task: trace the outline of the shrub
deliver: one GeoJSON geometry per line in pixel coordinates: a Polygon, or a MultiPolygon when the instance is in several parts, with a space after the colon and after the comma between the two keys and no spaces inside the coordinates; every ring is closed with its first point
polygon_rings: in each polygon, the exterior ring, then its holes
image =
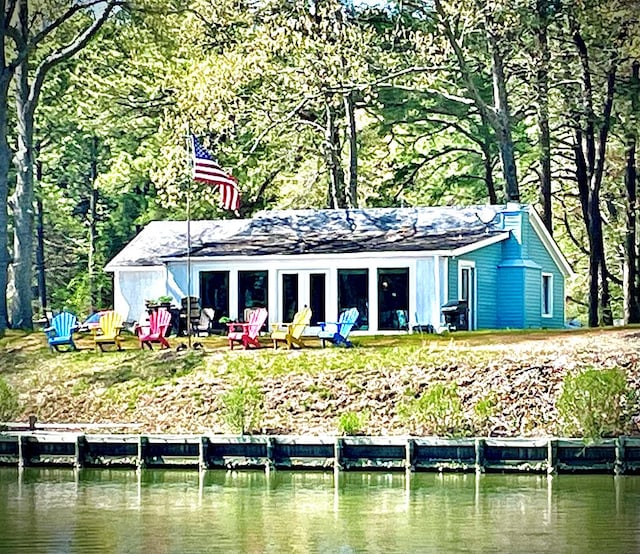
{"type": "Polygon", "coordinates": [[[8,421],[17,416],[19,406],[16,392],[0,377],[0,421],[8,421]]]}
{"type": "Polygon", "coordinates": [[[432,385],[418,398],[412,398],[399,406],[399,416],[414,430],[424,430],[432,434],[445,436],[462,435],[465,420],[461,402],[455,383],[437,383],[432,385]]]}
{"type": "Polygon", "coordinates": [[[251,382],[247,379],[245,379],[225,393],[222,398],[223,406],[223,419],[227,426],[234,432],[242,434],[250,434],[257,428],[261,418],[264,402],[264,394],[257,385],[251,382]]]}
{"type": "Polygon", "coordinates": [[[622,433],[629,418],[627,408],[631,406],[634,400],[634,394],[629,387],[626,380],[626,373],[622,370],[618,368],[602,370],[587,369],[575,374],[568,374],[564,377],[562,391],[557,401],[557,407],[561,431],[567,435],[583,437],[589,441],[596,441],[603,437],[622,433]]]}
{"type": "Polygon", "coordinates": [[[351,411],[343,413],[339,416],[338,425],[338,430],[340,434],[347,435],[354,435],[361,434],[367,426],[369,418],[369,414],[365,411],[361,412],[356,412],[351,411]]]}
{"type": "Polygon", "coordinates": [[[490,428],[491,418],[495,416],[497,405],[496,396],[492,391],[478,400],[473,407],[473,414],[475,430],[480,433],[487,434],[490,428]]]}

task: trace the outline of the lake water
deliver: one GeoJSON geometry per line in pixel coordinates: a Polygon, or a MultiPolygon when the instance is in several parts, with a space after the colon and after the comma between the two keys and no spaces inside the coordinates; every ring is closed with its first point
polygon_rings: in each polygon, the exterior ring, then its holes
{"type": "Polygon", "coordinates": [[[544,476],[503,474],[359,473],[180,471],[149,470],[143,471],[0,468],[0,552],[17,553],[245,553],[376,553],[511,552],[640,553],[640,476],[573,475],[544,476]]]}

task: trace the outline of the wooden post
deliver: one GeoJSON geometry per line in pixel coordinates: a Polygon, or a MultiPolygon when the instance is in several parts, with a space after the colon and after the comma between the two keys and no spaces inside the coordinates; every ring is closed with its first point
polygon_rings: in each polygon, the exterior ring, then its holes
{"type": "Polygon", "coordinates": [[[205,470],[209,468],[208,457],[207,453],[208,451],[209,440],[208,437],[203,436],[200,438],[199,449],[199,466],[200,470],[205,470]]]}
{"type": "Polygon", "coordinates": [[[624,437],[618,436],[615,440],[615,455],[614,474],[616,475],[625,474],[625,441],[624,437]]]}
{"type": "Polygon", "coordinates": [[[138,439],[138,451],[137,464],[137,468],[141,469],[146,467],[147,463],[147,454],[148,438],[141,435],[138,439]]]}
{"type": "Polygon", "coordinates": [[[18,448],[18,456],[19,458],[18,463],[20,468],[28,467],[29,463],[30,456],[30,452],[29,437],[22,435],[19,437],[18,448]]]}
{"type": "Polygon", "coordinates": [[[266,450],[266,455],[267,459],[266,464],[266,470],[275,469],[275,450],[276,446],[274,437],[267,437],[266,450]]]}
{"type": "Polygon", "coordinates": [[[475,465],[476,473],[484,473],[484,462],[485,464],[484,455],[484,451],[485,443],[484,439],[476,438],[475,441],[475,465]]]}
{"type": "Polygon", "coordinates": [[[87,447],[87,443],[85,435],[79,435],[76,437],[75,448],[75,468],[79,469],[84,467],[87,447]]]}
{"type": "Polygon", "coordinates": [[[342,461],[343,439],[337,436],[334,445],[334,469],[338,470],[343,469],[342,465],[342,461]]]}
{"type": "Polygon", "coordinates": [[[549,475],[557,473],[557,452],[558,450],[557,439],[553,439],[549,438],[547,444],[547,474],[549,475]]]}
{"type": "Polygon", "coordinates": [[[405,469],[411,471],[415,471],[415,442],[413,438],[408,438],[405,447],[406,456],[405,454],[405,469]]]}

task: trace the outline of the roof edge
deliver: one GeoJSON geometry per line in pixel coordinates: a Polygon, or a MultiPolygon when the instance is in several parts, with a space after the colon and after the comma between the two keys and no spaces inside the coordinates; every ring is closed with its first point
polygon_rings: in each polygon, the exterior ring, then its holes
{"type": "Polygon", "coordinates": [[[529,220],[534,230],[544,245],[547,249],[558,266],[563,273],[565,277],[570,277],[574,275],[574,272],[566,258],[545,226],[537,212],[532,205],[529,205],[527,210],[530,216],[529,220]]]}

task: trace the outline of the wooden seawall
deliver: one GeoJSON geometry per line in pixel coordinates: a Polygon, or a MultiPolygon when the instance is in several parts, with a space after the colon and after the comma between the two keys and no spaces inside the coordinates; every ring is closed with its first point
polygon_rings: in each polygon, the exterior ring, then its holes
{"type": "Polygon", "coordinates": [[[31,431],[0,433],[0,465],[94,467],[228,469],[252,468],[340,470],[437,471],[483,471],[554,473],[559,472],[577,472],[623,474],[640,474],[640,437],[619,437],[588,445],[579,439],[553,438],[525,439],[472,438],[452,439],[429,437],[334,437],[183,435],[89,434],[31,431]]]}

